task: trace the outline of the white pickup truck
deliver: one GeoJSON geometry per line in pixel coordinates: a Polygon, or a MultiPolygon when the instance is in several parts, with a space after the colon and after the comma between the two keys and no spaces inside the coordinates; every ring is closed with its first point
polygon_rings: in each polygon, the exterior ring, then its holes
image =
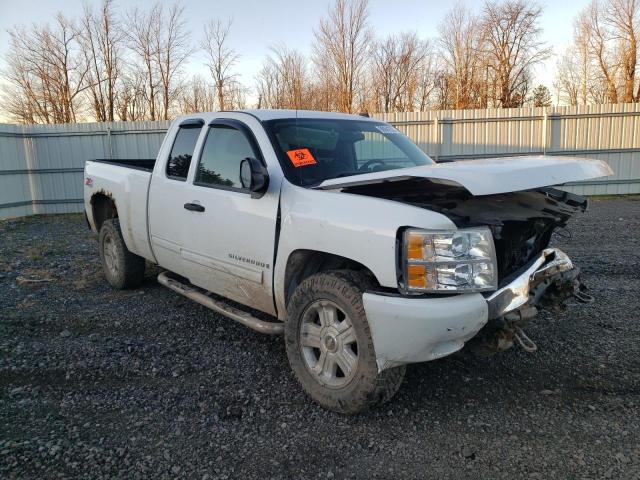
{"type": "Polygon", "coordinates": [[[571,260],[560,250],[548,247],[553,231],[586,206],[586,199],[549,186],[613,174],[605,163],[593,160],[537,156],[436,163],[406,136],[387,123],[360,116],[319,112],[272,110],[188,114],[173,121],[155,160],[98,160],[86,162],[84,196],[87,222],[99,236],[99,249],[106,278],[114,288],[132,288],[142,283],[146,260],[163,268],[158,282],[257,331],[284,335],[289,363],[304,390],[321,405],[338,412],[355,413],[392,398],[402,382],[406,363],[432,361],[457,351],[467,343],[490,354],[520,343],[528,351],[536,348],[521,328],[542,307],[558,307],[570,296],[589,301],[571,260]]]}

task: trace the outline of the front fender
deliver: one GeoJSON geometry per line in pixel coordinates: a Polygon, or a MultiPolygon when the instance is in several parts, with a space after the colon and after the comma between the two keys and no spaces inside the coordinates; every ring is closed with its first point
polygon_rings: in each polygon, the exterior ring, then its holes
{"type": "Polygon", "coordinates": [[[456,229],[454,223],[443,214],[393,201],[346,193],[302,188],[284,181],[281,196],[281,230],[274,275],[274,287],[277,309],[282,320],[286,316],[285,299],[285,273],[287,261],[292,252],[299,249],[312,250],[333,254],[350,259],[367,267],[382,287],[397,288],[396,253],[396,241],[398,229],[407,226],[431,229],[456,229]]]}

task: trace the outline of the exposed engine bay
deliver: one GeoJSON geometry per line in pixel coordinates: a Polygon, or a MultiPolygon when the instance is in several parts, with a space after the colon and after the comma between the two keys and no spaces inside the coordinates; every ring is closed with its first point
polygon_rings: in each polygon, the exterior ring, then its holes
{"type": "Polygon", "coordinates": [[[474,196],[462,187],[445,185],[425,179],[415,178],[403,181],[347,187],[342,190],[346,193],[352,193],[397,201],[421,207],[441,213],[448,217],[459,227],[489,226],[493,233],[497,256],[499,277],[501,284],[548,246],[554,230],[565,226],[568,219],[574,214],[587,209],[587,198],[552,188],[542,188],[534,190],[481,196],[474,196]]]}
{"type": "MultiPolygon", "coordinates": [[[[571,216],[578,212],[584,212],[587,207],[587,198],[549,187],[539,188],[534,190],[479,196],[475,196],[462,187],[447,185],[429,180],[415,178],[403,181],[346,187],[343,192],[364,195],[407,203],[444,214],[460,227],[488,226],[492,232],[496,249],[499,287],[509,284],[524,273],[528,282],[524,300],[511,310],[496,312],[470,345],[477,353],[490,354],[507,349],[517,343],[530,352],[537,350],[535,344],[521,329],[527,322],[535,317],[540,307],[555,310],[565,308],[567,299],[574,297],[583,303],[592,301],[580,279],[580,270],[570,263],[559,268],[559,260],[553,250],[548,248],[553,232],[564,227],[571,216]],[[525,273],[535,259],[537,263],[535,273],[525,273]]],[[[504,293],[499,289],[493,296],[504,293]]],[[[565,255],[558,250],[558,255],[565,255]]]]}

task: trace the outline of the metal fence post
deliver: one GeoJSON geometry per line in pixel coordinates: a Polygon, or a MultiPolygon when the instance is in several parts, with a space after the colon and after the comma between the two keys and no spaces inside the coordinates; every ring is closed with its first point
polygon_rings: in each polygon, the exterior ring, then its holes
{"type": "Polygon", "coordinates": [[[31,130],[30,127],[23,127],[21,129],[23,134],[24,164],[29,187],[29,196],[28,200],[31,204],[31,214],[36,214],[41,213],[40,208],[41,208],[35,201],[40,198],[40,192],[39,185],[40,179],[33,172],[37,170],[39,166],[36,162],[36,157],[33,138],[29,136],[27,132],[31,130]]]}
{"type": "Polygon", "coordinates": [[[433,129],[434,127],[433,135],[435,142],[435,161],[437,162],[440,154],[441,144],[440,132],[439,125],[439,120],[437,116],[436,116],[433,121],[433,129]]]}
{"type": "Polygon", "coordinates": [[[111,132],[111,127],[109,124],[106,128],[108,145],[108,156],[109,160],[112,160],[113,158],[112,137],[111,132]]]}
{"type": "Polygon", "coordinates": [[[546,155],[548,146],[548,117],[547,108],[545,107],[544,109],[542,123],[542,143],[543,155],[546,155]]]}

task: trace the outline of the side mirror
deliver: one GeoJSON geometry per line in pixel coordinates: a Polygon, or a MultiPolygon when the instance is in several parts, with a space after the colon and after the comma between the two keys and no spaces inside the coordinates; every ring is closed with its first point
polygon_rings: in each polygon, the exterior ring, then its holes
{"type": "Polygon", "coordinates": [[[243,188],[250,190],[253,198],[258,198],[265,192],[268,187],[269,182],[269,178],[266,167],[257,159],[253,158],[244,158],[240,164],[240,182],[243,188]]]}

